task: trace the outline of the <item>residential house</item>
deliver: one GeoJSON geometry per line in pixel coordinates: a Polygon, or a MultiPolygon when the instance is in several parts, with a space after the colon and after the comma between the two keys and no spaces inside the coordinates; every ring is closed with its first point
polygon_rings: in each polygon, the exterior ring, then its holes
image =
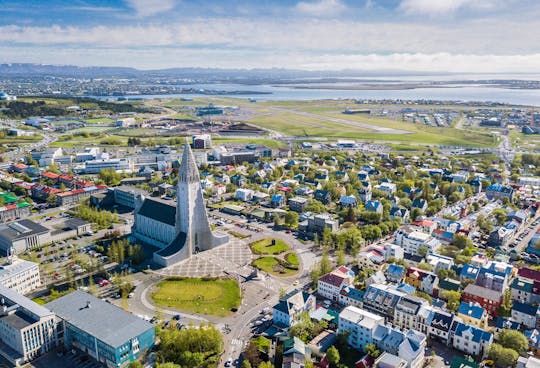
{"type": "Polygon", "coordinates": [[[314,192],[314,198],[324,204],[329,204],[331,200],[331,196],[329,192],[325,190],[321,190],[319,189],[314,192]]]}
{"type": "Polygon", "coordinates": [[[270,205],[273,208],[280,208],[284,206],[285,204],[285,199],[286,199],[285,195],[281,194],[275,194],[271,196],[270,205]]]}
{"type": "Polygon", "coordinates": [[[512,237],[516,230],[512,228],[502,227],[496,227],[490,234],[488,240],[488,245],[492,247],[502,247],[506,246],[512,237]]]}
{"type": "Polygon", "coordinates": [[[434,309],[432,315],[431,313],[430,319],[426,322],[428,326],[428,331],[429,335],[432,339],[437,340],[448,345],[451,341],[451,328],[454,321],[455,316],[451,313],[438,309],[434,309]]]}
{"type": "Polygon", "coordinates": [[[397,190],[397,188],[396,184],[388,182],[383,182],[378,185],[378,189],[382,191],[388,195],[389,196],[393,195],[397,190]]]}
{"type": "Polygon", "coordinates": [[[335,270],[319,278],[317,286],[318,286],[317,292],[320,296],[333,301],[338,301],[341,289],[346,286],[352,286],[354,279],[354,274],[351,270],[344,266],[340,266],[335,270]]]}
{"type": "Polygon", "coordinates": [[[387,352],[402,359],[407,363],[406,367],[411,368],[419,368],[423,367],[424,357],[426,345],[426,336],[420,332],[412,330],[401,330],[392,326],[382,325],[378,325],[373,335],[374,344],[382,351],[387,352]]]}
{"type": "Polygon", "coordinates": [[[374,212],[380,214],[384,213],[383,212],[383,206],[381,202],[374,200],[370,200],[366,202],[365,206],[365,210],[370,212],[374,212]]]}
{"type": "Polygon", "coordinates": [[[345,286],[340,290],[339,299],[339,303],[346,306],[355,306],[361,308],[363,304],[364,291],[357,289],[352,286],[345,286]]]}
{"type": "Polygon", "coordinates": [[[509,200],[512,200],[514,195],[514,190],[512,187],[503,185],[498,183],[490,185],[486,189],[486,197],[490,200],[496,200],[504,198],[509,198],[509,200]]]}
{"type": "Polygon", "coordinates": [[[408,223],[410,215],[410,211],[407,209],[403,207],[393,206],[390,210],[390,218],[391,220],[395,220],[399,219],[404,223],[408,223]]]}
{"type": "Polygon", "coordinates": [[[288,205],[290,210],[293,211],[300,213],[304,212],[308,202],[306,198],[300,197],[293,197],[288,200],[288,205]]]}
{"type": "Polygon", "coordinates": [[[283,349],[282,368],[299,368],[304,367],[305,363],[310,360],[310,350],[306,348],[305,343],[297,337],[293,337],[284,341],[283,345],[283,349]]]}
{"type": "Polygon", "coordinates": [[[273,322],[277,327],[288,328],[298,322],[299,316],[302,312],[309,312],[315,309],[316,305],[316,300],[315,296],[300,290],[295,290],[281,297],[278,302],[273,308],[273,322]]]}
{"type": "Polygon", "coordinates": [[[478,304],[472,303],[461,302],[459,307],[457,311],[457,316],[462,319],[465,324],[474,326],[483,329],[488,329],[488,319],[489,317],[487,311],[478,304]]]}
{"type": "Polygon", "coordinates": [[[405,292],[398,290],[398,288],[392,285],[384,284],[373,284],[368,286],[365,292],[363,300],[363,308],[369,311],[385,316],[389,321],[393,320],[395,307],[401,297],[407,295],[405,292]]]}
{"type": "Polygon", "coordinates": [[[493,341],[493,335],[485,330],[478,327],[459,322],[454,322],[452,329],[452,346],[456,349],[467,354],[478,357],[482,359],[488,354],[491,345],[493,341]]]}
{"type": "Polygon", "coordinates": [[[503,295],[501,291],[492,290],[484,287],[473,284],[469,284],[462,292],[462,301],[466,302],[470,302],[477,303],[485,309],[487,310],[488,314],[494,317],[498,317],[498,309],[502,303],[503,295]]]}
{"type": "Polygon", "coordinates": [[[358,191],[359,196],[362,203],[366,203],[367,201],[371,200],[372,196],[372,189],[371,185],[369,181],[361,181],[360,183],[360,187],[358,191]]]}
{"type": "Polygon", "coordinates": [[[422,291],[432,296],[438,285],[438,279],[437,275],[431,272],[427,271],[415,267],[411,267],[406,271],[405,282],[408,284],[414,286],[417,290],[422,291]]]}
{"type": "Polygon", "coordinates": [[[394,264],[390,264],[386,271],[386,278],[389,282],[398,283],[398,284],[402,282],[405,276],[405,271],[406,271],[404,266],[394,264]]]}
{"type": "Polygon", "coordinates": [[[536,328],[537,322],[537,316],[539,312],[538,306],[527,303],[517,302],[519,301],[514,301],[511,312],[511,316],[513,320],[517,322],[521,325],[523,329],[532,329],[536,328]]]}
{"type": "Polygon", "coordinates": [[[412,202],[411,208],[418,208],[424,213],[426,210],[428,206],[428,205],[427,201],[422,198],[415,198],[412,202]]]}
{"type": "Polygon", "coordinates": [[[531,304],[540,304],[540,282],[538,281],[525,278],[521,277],[515,277],[511,284],[510,288],[512,295],[512,299],[519,302],[531,304]]]}
{"type": "Polygon", "coordinates": [[[238,200],[245,202],[251,201],[253,198],[254,191],[250,189],[242,188],[240,188],[236,190],[235,195],[235,199],[238,200]]]}
{"type": "Polygon", "coordinates": [[[428,304],[427,300],[413,295],[408,295],[401,297],[395,307],[394,314],[393,324],[401,328],[413,329],[421,331],[420,322],[421,315],[420,311],[422,307],[426,307],[428,304]]]}
{"type": "Polygon", "coordinates": [[[476,280],[479,274],[480,270],[480,268],[473,266],[469,264],[465,264],[462,268],[459,275],[461,281],[470,280],[476,282],[476,280]]]}
{"type": "Polygon", "coordinates": [[[366,279],[365,278],[364,283],[366,287],[373,284],[386,284],[386,278],[383,272],[379,270],[377,270],[366,279]]]}
{"type": "Polygon", "coordinates": [[[339,203],[340,206],[345,207],[351,207],[355,208],[358,207],[358,201],[356,197],[352,195],[346,196],[348,195],[344,195],[342,196],[341,197],[339,203]]]}

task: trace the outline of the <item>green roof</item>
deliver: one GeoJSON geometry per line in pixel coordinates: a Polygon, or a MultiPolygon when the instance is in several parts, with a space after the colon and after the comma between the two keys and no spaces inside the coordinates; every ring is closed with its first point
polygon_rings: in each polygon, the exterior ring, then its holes
{"type": "Polygon", "coordinates": [[[4,193],[0,193],[0,196],[3,197],[5,205],[6,204],[10,204],[16,202],[17,202],[18,198],[9,193],[3,192],[4,193]]]}
{"type": "Polygon", "coordinates": [[[19,208],[27,207],[31,205],[30,204],[26,202],[20,202],[22,203],[18,203],[17,206],[19,208]]]}
{"type": "Polygon", "coordinates": [[[244,207],[232,204],[225,204],[223,207],[223,209],[228,209],[234,211],[240,212],[244,210],[244,207]]]}
{"type": "Polygon", "coordinates": [[[473,361],[471,361],[462,357],[458,356],[454,356],[450,364],[450,368],[479,368],[479,365],[473,361]]]}

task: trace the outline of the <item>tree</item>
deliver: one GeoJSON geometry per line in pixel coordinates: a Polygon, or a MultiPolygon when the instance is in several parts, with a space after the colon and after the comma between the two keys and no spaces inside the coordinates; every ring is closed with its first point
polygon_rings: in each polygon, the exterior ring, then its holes
{"type": "Polygon", "coordinates": [[[121,179],[121,175],[111,168],[112,169],[104,169],[100,171],[98,175],[99,179],[103,180],[103,182],[107,185],[117,185],[119,184],[121,179]]]}
{"type": "Polygon", "coordinates": [[[443,298],[447,300],[447,308],[451,311],[456,312],[458,309],[460,304],[461,298],[461,293],[457,291],[451,290],[444,290],[442,293],[443,298]]]}
{"type": "Polygon", "coordinates": [[[509,348],[505,348],[501,345],[497,343],[493,343],[489,352],[489,355],[495,363],[497,367],[502,368],[512,367],[515,363],[519,357],[519,354],[515,351],[509,348]]]}
{"type": "Polygon", "coordinates": [[[166,362],[168,363],[157,364],[156,367],[157,368],[183,368],[179,365],[171,362],[166,362]]]}
{"type": "Polygon", "coordinates": [[[507,317],[511,315],[512,305],[513,307],[513,301],[511,293],[511,290],[507,288],[504,293],[503,296],[503,301],[498,310],[498,314],[503,317],[507,317]]]}
{"type": "Polygon", "coordinates": [[[419,245],[418,252],[417,250],[418,255],[424,258],[427,256],[429,250],[426,246],[422,245],[420,247],[419,245]]]}
{"type": "Polygon", "coordinates": [[[345,252],[341,249],[340,248],[337,252],[337,264],[340,265],[345,265],[345,252]]]}
{"type": "Polygon", "coordinates": [[[131,362],[128,366],[128,368],[143,368],[143,367],[142,363],[138,361],[133,361],[135,362],[131,362]]]}
{"type": "Polygon", "coordinates": [[[285,214],[284,219],[284,221],[285,225],[291,228],[295,227],[298,225],[299,217],[297,212],[293,211],[289,211],[285,214]]]}
{"type": "Polygon", "coordinates": [[[455,234],[453,238],[453,245],[454,245],[460,249],[472,248],[474,245],[471,239],[466,236],[467,235],[461,234],[455,234]]]}
{"type": "Polygon", "coordinates": [[[250,360],[245,359],[242,361],[241,368],[252,368],[252,366],[250,362],[248,361],[250,360]]]}
{"type": "Polygon", "coordinates": [[[256,342],[255,343],[252,339],[243,353],[244,359],[250,363],[249,367],[253,366],[257,367],[261,360],[259,356],[259,353],[256,342]]]}
{"type": "Polygon", "coordinates": [[[340,356],[339,352],[335,346],[331,346],[326,352],[326,356],[328,360],[328,361],[332,366],[336,366],[338,365],[340,360],[340,356]]]}
{"type": "Polygon", "coordinates": [[[320,274],[323,275],[324,275],[330,272],[331,270],[331,266],[327,251],[323,251],[322,257],[320,263],[320,274]]]}
{"type": "Polygon", "coordinates": [[[519,354],[524,353],[528,348],[528,341],[524,334],[517,330],[503,329],[499,334],[498,339],[499,343],[505,348],[511,349],[515,351],[519,354]]]}
{"type": "Polygon", "coordinates": [[[375,345],[375,344],[370,343],[372,344],[367,344],[365,347],[365,351],[369,356],[373,358],[377,358],[380,356],[381,352],[375,345]]]}
{"type": "Polygon", "coordinates": [[[258,366],[258,368],[274,368],[274,365],[270,362],[261,362],[258,366]]]}
{"type": "Polygon", "coordinates": [[[50,194],[47,198],[46,200],[47,204],[51,207],[55,207],[57,205],[58,199],[56,194],[50,194]]]}

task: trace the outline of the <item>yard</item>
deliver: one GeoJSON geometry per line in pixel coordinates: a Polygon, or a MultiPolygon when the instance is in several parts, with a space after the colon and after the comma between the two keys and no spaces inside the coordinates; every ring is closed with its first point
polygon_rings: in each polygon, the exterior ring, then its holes
{"type": "Polygon", "coordinates": [[[157,290],[151,296],[153,302],[162,307],[170,308],[174,308],[188,312],[219,316],[222,317],[228,315],[232,308],[236,308],[240,305],[241,299],[240,289],[236,280],[228,279],[170,278],[157,283],[157,290]]]}
{"type": "Polygon", "coordinates": [[[286,251],[290,250],[290,248],[284,241],[277,239],[263,239],[258,241],[257,241],[250,244],[251,250],[252,248],[253,253],[258,254],[262,254],[273,255],[280,254],[286,251]]]}
{"type": "Polygon", "coordinates": [[[253,266],[261,270],[274,275],[284,277],[288,277],[292,276],[298,272],[297,267],[293,268],[295,266],[290,265],[285,262],[281,261],[277,258],[272,256],[265,256],[267,257],[262,257],[255,260],[252,263],[253,266]]]}

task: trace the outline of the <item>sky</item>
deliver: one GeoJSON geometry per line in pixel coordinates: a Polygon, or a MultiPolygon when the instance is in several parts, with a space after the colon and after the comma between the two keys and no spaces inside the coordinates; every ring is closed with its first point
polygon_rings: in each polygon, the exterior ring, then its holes
{"type": "Polygon", "coordinates": [[[540,73],[540,1],[534,0],[221,0],[0,0],[0,63],[14,63],[18,62],[89,66],[125,66],[143,69],[158,69],[176,67],[246,68],[282,68],[312,70],[346,70],[475,73],[540,73]]]}

